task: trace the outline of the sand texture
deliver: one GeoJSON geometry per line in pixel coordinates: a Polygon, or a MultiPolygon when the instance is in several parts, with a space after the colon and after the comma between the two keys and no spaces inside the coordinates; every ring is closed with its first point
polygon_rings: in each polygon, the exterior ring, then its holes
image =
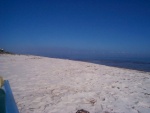
{"type": "Polygon", "coordinates": [[[58,59],[42,57],[35,56],[15,55],[0,55],[0,74],[5,80],[9,80],[17,105],[19,109],[20,113],[74,113],[80,109],[84,109],[92,113],[150,113],[150,72],[143,72],[132,70],[118,68],[95,64],[83,62],[67,60],[58,59]]]}

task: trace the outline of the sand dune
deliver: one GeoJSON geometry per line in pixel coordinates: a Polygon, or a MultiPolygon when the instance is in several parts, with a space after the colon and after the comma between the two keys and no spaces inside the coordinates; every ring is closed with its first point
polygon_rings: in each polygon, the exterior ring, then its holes
{"type": "Polygon", "coordinates": [[[58,59],[42,57],[35,56],[15,55],[0,55],[0,75],[5,79],[9,80],[17,104],[19,109],[20,113],[74,113],[80,109],[84,109],[92,113],[150,113],[150,73],[118,68],[95,64],[83,62],[67,60],[58,59]]]}

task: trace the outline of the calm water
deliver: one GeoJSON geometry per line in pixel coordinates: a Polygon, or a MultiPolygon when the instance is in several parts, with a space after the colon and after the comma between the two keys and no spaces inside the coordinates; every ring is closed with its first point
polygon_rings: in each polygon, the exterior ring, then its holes
{"type": "Polygon", "coordinates": [[[104,65],[117,67],[129,69],[137,70],[141,71],[150,72],[150,58],[144,58],[146,59],[142,58],[100,58],[98,59],[85,59],[87,60],[83,59],[79,59],[82,61],[84,61],[93,63],[100,64],[104,65]]]}
{"type": "Polygon", "coordinates": [[[78,56],[78,58],[70,57],[61,57],[59,58],[74,60],[83,61],[93,63],[105,65],[110,66],[123,68],[137,70],[141,71],[150,72],[150,58],[130,58],[114,57],[115,58],[107,57],[109,58],[103,57],[99,58],[95,58],[89,57],[91,58],[86,58],[78,56]]]}
{"type": "Polygon", "coordinates": [[[66,59],[75,60],[89,62],[99,64],[110,66],[119,67],[121,68],[132,69],[141,71],[150,72],[150,57],[144,58],[145,57],[140,58],[132,57],[134,58],[128,57],[105,57],[107,56],[103,57],[93,57],[93,55],[90,56],[89,54],[85,56],[84,54],[84,56],[78,55],[65,55],[67,54],[62,55],[62,54],[58,56],[59,55],[51,55],[41,54],[38,56],[44,56],[53,58],[57,58],[66,59]]]}

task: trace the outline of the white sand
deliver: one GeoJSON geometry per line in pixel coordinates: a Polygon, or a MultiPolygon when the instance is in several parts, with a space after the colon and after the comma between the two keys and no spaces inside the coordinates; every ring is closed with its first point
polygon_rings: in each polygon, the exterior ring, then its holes
{"type": "Polygon", "coordinates": [[[150,73],[143,72],[132,70],[118,68],[95,64],[75,61],[58,59],[42,57],[33,56],[15,55],[0,55],[0,75],[5,79],[9,80],[17,104],[19,109],[20,113],[74,113],[80,109],[84,109],[92,113],[150,113],[150,73]]]}

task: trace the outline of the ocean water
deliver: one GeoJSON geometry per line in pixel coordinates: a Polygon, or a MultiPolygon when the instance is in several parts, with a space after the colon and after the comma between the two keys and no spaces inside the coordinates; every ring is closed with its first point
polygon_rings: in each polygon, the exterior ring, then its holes
{"type": "Polygon", "coordinates": [[[129,69],[141,71],[148,72],[150,72],[150,58],[98,58],[96,59],[78,59],[81,61],[89,62],[103,65],[116,67],[129,69]]]}
{"type": "Polygon", "coordinates": [[[150,72],[150,57],[113,57],[103,56],[99,57],[87,54],[88,55],[65,55],[67,54],[61,55],[63,54],[59,55],[42,55],[44,54],[40,55],[40,56],[44,56],[54,58],[68,59],[73,60],[88,62],[98,64],[110,66],[116,67],[129,69],[141,71],[148,72],[150,72]]]}
{"type": "MultiPolygon", "coordinates": [[[[67,59],[81,61],[93,63],[98,64],[110,66],[116,67],[129,69],[141,71],[148,72],[150,72],[150,57],[145,57],[147,58],[141,57],[105,57],[107,56],[103,57],[88,57],[77,55],[79,56],[69,56],[63,55],[65,56],[54,56],[53,55],[53,58],[56,58],[67,59]]],[[[51,55],[47,57],[52,57],[51,55]]]]}

